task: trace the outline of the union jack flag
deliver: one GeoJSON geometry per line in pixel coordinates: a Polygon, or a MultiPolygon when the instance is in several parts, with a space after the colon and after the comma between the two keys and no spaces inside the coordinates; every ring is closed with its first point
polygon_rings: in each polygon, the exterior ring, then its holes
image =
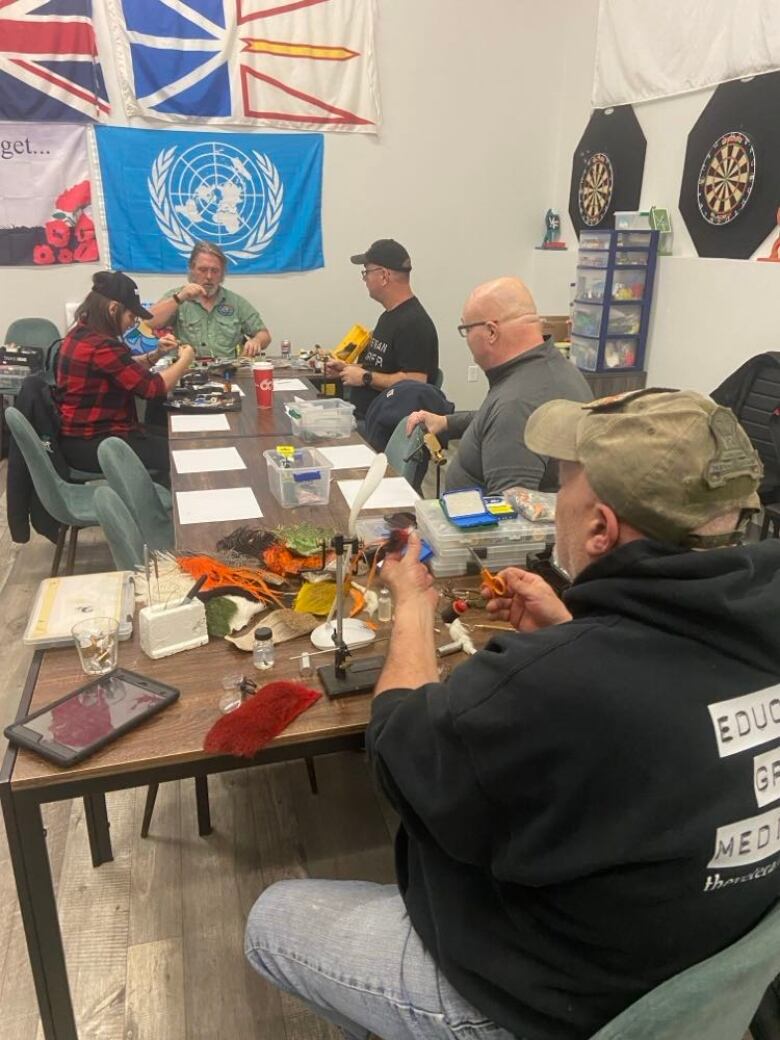
{"type": "Polygon", "coordinates": [[[18,122],[41,121],[80,121],[100,118],[111,112],[100,66],[92,20],[92,0],[0,0],[0,118],[18,122]]]}
{"type": "Polygon", "coordinates": [[[291,129],[334,129],[376,132],[379,116],[373,37],[373,0],[109,0],[108,9],[114,35],[125,44],[118,52],[119,74],[127,113],[157,120],[273,125],[291,129]]]}

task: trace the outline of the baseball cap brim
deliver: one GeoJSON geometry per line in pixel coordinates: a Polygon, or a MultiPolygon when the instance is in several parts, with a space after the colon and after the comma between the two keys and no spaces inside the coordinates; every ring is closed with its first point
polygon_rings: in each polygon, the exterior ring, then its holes
{"type": "Polygon", "coordinates": [[[565,461],[578,462],[577,441],[578,428],[587,413],[581,403],[568,400],[551,400],[536,409],[528,419],[524,433],[524,439],[527,447],[534,453],[565,461]]]}
{"type": "Polygon", "coordinates": [[[351,264],[361,265],[367,262],[367,253],[360,253],[362,254],[357,254],[350,257],[351,264]]]}

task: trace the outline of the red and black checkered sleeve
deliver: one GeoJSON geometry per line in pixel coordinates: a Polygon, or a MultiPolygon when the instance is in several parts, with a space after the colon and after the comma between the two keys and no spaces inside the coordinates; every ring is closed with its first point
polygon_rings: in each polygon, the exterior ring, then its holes
{"type": "Polygon", "coordinates": [[[113,343],[105,343],[94,350],[94,365],[105,372],[112,381],[125,390],[137,396],[148,399],[167,396],[167,388],[162,378],[158,373],[154,373],[134,360],[128,349],[113,343]]]}

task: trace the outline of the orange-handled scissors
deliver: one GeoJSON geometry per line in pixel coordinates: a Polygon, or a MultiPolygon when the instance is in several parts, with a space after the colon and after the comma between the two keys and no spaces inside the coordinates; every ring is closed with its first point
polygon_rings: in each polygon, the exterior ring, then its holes
{"type": "Polygon", "coordinates": [[[487,567],[484,562],[470,546],[466,546],[478,565],[483,583],[487,586],[493,595],[499,597],[504,597],[507,590],[505,580],[498,575],[493,574],[487,567]]]}

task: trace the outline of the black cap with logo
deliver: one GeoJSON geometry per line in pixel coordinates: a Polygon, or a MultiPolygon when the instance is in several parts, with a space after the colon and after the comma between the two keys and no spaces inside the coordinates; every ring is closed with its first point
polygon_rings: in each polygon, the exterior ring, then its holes
{"type": "Polygon", "coordinates": [[[128,276],[122,272],[101,271],[94,275],[92,290],[108,299],[119,303],[139,318],[148,319],[152,317],[152,313],[143,307],[139,296],[137,284],[128,276]]]}
{"type": "Polygon", "coordinates": [[[381,239],[376,241],[363,253],[351,256],[351,263],[356,264],[372,263],[394,271],[408,272],[413,268],[407,250],[399,243],[392,239],[381,239]]]}

